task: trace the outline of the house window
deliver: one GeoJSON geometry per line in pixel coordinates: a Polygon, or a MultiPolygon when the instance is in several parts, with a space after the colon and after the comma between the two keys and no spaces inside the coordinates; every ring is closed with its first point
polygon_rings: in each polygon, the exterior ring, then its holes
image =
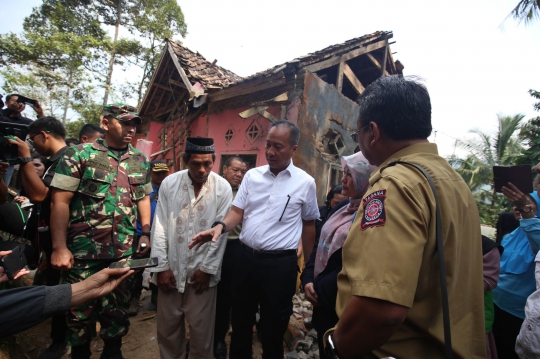
{"type": "Polygon", "coordinates": [[[254,140],[258,137],[260,133],[260,129],[254,124],[252,124],[247,130],[247,134],[249,139],[253,141],[254,140]]]}
{"type": "Polygon", "coordinates": [[[234,131],[230,128],[226,131],[225,136],[225,140],[226,144],[230,144],[229,143],[233,137],[234,135],[234,131]]]}
{"type": "Polygon", "coordinates": [[[346,148],[345,143],[340,133],[334,130],[329,130],[326,134],[323,143],[326,144],[326,152],[330,154],[340,156],[346,148]]]}
{"type": "Polygon", "coordinates": [[[262,134],[262,128],[260,124],[255,120],[248,126],[248,127],[246,131],[246,135],[249,141],[252,143],[259,139],[262,134]]]}

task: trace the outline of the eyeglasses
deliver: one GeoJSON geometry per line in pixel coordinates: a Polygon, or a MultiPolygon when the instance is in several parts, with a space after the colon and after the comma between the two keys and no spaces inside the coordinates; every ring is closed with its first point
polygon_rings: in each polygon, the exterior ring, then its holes
{"type": "Polygon", "coordinates": [[[353,140],[353,141],[358,143],[358,136],[361,131],[370,126],[369,125],[369,124],[365,126],[358,130],[358,132],[356,133],[351,134],[351,136],[353,140]]]}
{"type": "Polygon", "coordinates": [[[27,142],[32,146],[34,146],[34,138],[39,135],[42,134],[41,132],[50,133],[50,131],[42,131],[38,133],[32,136],[30,136],[27,138],[27,142]]]}

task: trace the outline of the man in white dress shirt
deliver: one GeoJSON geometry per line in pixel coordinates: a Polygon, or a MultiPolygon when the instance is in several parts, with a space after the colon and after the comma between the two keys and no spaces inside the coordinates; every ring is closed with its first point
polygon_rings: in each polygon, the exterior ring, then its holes
{"type": "Polygon", "coordinates": [[[260,306],[259,332],[262,344],[264,359],[283,359],[283,336],[287,328],[292,310],[292,297],[296,292],[297,262],[296,250],[301,237],[306,259],[310,256],[308,249],[313,248],[315,232],[314,222],[319,216],[314,178],[292,164],[292,158],[296,152],[299,139],[299,130],[296,124],[286,120],[279,120],[271,124],[266,141],[265,154],[269,164],[249,170],[244,178],[231,209],[222,222],[214,224],[213,228],[200,233],[194,237],[190,247],[212,240],[218,243],[224,240],[218,238],[221,234],[233,229],[243,220],[243,225],[240,238],[243,247],[234,272],[232,288],[233,295],[232,324],[233,330],[230,353],[230,358],[239,359],[252,359],[252,330],[258,305],[260,306]]]}
{"type": "Polygon", "coordinates": [[[232,199],[232,189],[227,181],[211,171],[215,158],[213,139],[197,137],[187,139],[183,159],[188,169],[170,175],[162,182],[152,228],[152,248],[151,257],[158,257],[159,265],[149,270],[157,273],[158,296],[157,315],[157,332],[161,358],[184,358],[186,343],[184,317],[188,321],[190,328],[190,351],[189,358],[212,358],[212,354],[216,300],[216,286],[220,279],[221,264],[227,241],[225,233],[220,241],[204,244],[198,251],[188,249],[189,240],[198,232],[210,228],[213,222],[222,220],[230,207],[232,199]]]}

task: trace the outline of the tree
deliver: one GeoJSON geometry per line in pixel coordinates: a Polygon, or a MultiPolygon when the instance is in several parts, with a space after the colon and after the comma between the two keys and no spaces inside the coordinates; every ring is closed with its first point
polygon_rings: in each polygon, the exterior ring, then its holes
{"type": "Polygon", "coordinates": [[[509,116],[498,114],[498,129],[493,135],[477,129],[468,131],[477,135],[474,140],[458,141],[459,145],[469,152],[466,159],[452,158],[448,161],[464,179],[475,196],[483,223],[494,224],[501,210],[507,206],[504,198],[494,191],[492,169],[494,165],[513,165],[521,154],[522,147],[519,139],[515,134],[520,128],[524,115],[520,114],[509,116]]]}
{"type": "MultiPolygon", "coordinates": [[[[531,119],[525,124],[522,127],[519,136],[520,140],[525,144],[526,148],[522,151],[522,155],[518,159],[518,163],[523,164],[530,164],[534,165],[540,161],[540,115],[531,119]]],[[[538,101],[533,106],[536,112],[540,112],[540,92],[533,89],[529,90],[529,94],[538,101]]]]}
{"type": "Polygon", "coordinates": [[[137,65],[143,69],[143,75],[137,89],[138,98],[137,102],[138,106],[142,100],[143,89],[147,87],[156,68],[159,61],[160,53],[164,38],[172,39],[178,35],[185,37],[187,29],[182,11],[175,0],[139,0],[131,9],[134,21],[133,27],[139,34],[142,43],[141,52],[137,57],[137,65]]]}
{"type": "Polygon", "coordinates": [[[33,75],[38,77],[50,88],[63,88],[64,93],[62,104],[63,111],[62,122],[66,123],[72,90],[90,80],[84,70],[93,62],[99,61],[98,55],[108,42],[108,38],[98,22],[85,14],[74,12],[60,2],[53,0],[44,0],[42,5],[33,9],[32,14],[25,19],[23,24],[24,32],[20,35],[12,34],[0,35],[0,53],[2,62],[27,67],[29,63],[34,68],[33,75]]]}
{"type": "Polygon", "coordinates": [[[517,5],[512,11],[509,16],[510,16],[517,20],[521,23],[523,21],[526,25],[530,24],[538,18],[540,14],[540,0],[521,0],[517,5]]]}
{"type": "Polygon", "coordinates": [[[104,77],[104,90],[103,105],[107,104],[111,88],[114,65],[121,64],[125,61],[135,63],[143,69],[143,76],[138,88],[138,102],[141,98],[143,86],[147,83],[157,64],[159,44],[166,38],[172,38],[177,35],[186,36],[186,26],[182,12],[175,0],[49,0],[61,2],[70,6],[72,10],[89,14],[99,21],[102,25],[114,27],[114,36],[107,51],[109,57],[106,72],[94,71],[104,77]],[[136,39],[120,38],[119,33],[122,27],[126,28],[136,39]],[[146,42],[141,44],[141,39],[146,42]]]}
{"type": "MultiPolygon", "coordinates": [[[[11,67],[7,67],[0,71],[0,75],[4,80],[2,86],[8,93],[14,93],[23,94],[30,98],[38,99],[45,111],[45,114],[51,116],[57,116],[61,109],[64,92],[59,88],[44,81],[40,69],[33,67],[29,67],[26,72],[19,71],[11,67]]],[[[31,118],[36,115],[33,113],[25,113],[26,116],[31,118]]],[[[33,111],[27,108],[26,111],[33,111]]]]}

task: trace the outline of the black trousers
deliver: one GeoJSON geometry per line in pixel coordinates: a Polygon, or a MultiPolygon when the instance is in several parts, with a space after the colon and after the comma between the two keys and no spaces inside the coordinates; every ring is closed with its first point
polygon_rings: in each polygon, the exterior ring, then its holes
{"type": "Polygon", "coordinates": [[[221,271],[221,279],[217,286],[216,314],[215,319],[214,343],[224,341],[230,325],[232,304],[232,293],[231,286],[234,273],[234,269],[240,255],[239,251],[242,251],[240,240],[232,240],[227,242],[227,244],[223,259],[221,271]]]}
{"type": "Polygon", "coordinates": [[[521,326],[524,320],[509,313],[500,308],[496,305],[494,305],[494,321],[492,329],[497,349],[497,355],[499,359],[519,359],[519,357],[515,351],[515,346],[517,338],[521,329],[521,326]]]}
{"type": "Polygon", "coordinates": [[[252,345],[253,327],[258,306],[260,307],[259,332],[263,350],[262,359],[282,359],[284,355],[283,344],[283,337],[288,325],[293,306],[292,299],[296,289],[297,269],[297,258],[294,250],[285,254],[277,255],[268,254],[256,255],[248,247],[241,245],[239,258],[234,269],[232,288],[233,292],[232,323],[233,330],[231,344],[230,357],[236,359],[252,359],[252,345]]]}
{"type": "MultiPolygon", "coordinates": [[[[53,268],[51,264],[52,248],[52,242],[50,239],[50,232],[40,233],[40,244],[46,253],[48,266],[45,270],[46,286],[55,286],[61,284],[62,275],[62,271],[53,268]]],[[[52,315],[50,336],[54,343],[60,343],[66,341],[67,323],[67,318],[66,314],[57,314],[53,316],[52,315]]]]}

